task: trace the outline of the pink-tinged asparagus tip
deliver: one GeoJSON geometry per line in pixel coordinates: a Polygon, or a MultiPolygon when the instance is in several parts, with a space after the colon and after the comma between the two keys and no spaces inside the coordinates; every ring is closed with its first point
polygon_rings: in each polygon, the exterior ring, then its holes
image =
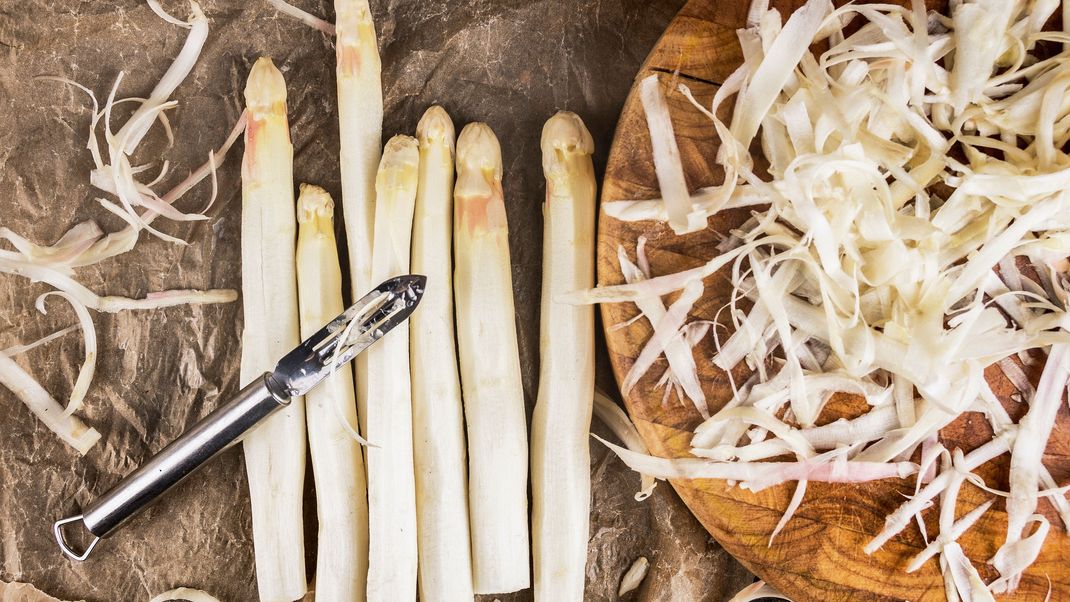
{"type": "Polygon", "coordinates": [[[552,154],[556,151],[589,155],[594,152],[594,143],[591,135],[581,118],[574,113],[566,111],[560,111],[546,122],[543,129],[541,139],[541,148],[544,155],[552,154]]]}
{"type": "Polygon", "coordinates": [[[502,177],[502,161],[500,144],[492,129],[486,123],[474,122],[465,126],[457,140],[457,168],[459,173],[463,171],[488,173],[496,181],[500,182],[502,177]]]}
{"type": "Polygon", "coordinates": [[[462,131],[457,140],[457,179],[455,187],[455,216],[458,223],[470,233],[504,229],[507,225],[502,186],[502,161],[499,141],[489,126],[483,123],[469,123],[462,131]]]}
{"type": "Polygon", "coordinates": [[[442,142],[447,142],[451,153],[455,150],[455,131],[453,123],[445,109],[438,105],[434,105],[425,111],[417,126],[416,132],[422,148],[442,142]]]}
{"type": "Polygon", "coordinates": [[[329,193],[321,187],[309,184],[303,183],[300,186],[300,192],[297,204],[297,219],[299,224],[306,224],[314,222],[318,230],[324,227],[333,232],[331,223],[334,213],[334,202],[329,193]]]}
{"type": "Polygon", "coordinates": [[[340,0],[335,3],[336,13],[337,67],[338,74],[344,76],[356,76],[365,65],[378,68],[378,50],[373,20],[367,0],[340,0]]]}
{"type": "Polygon", "coordinates": [[[287,93],[285,79],[269,57],[261,57],[255,63],[249,75],[245,91],[246,104],[254,118],[267,113],[285,114],[287,93]]]}

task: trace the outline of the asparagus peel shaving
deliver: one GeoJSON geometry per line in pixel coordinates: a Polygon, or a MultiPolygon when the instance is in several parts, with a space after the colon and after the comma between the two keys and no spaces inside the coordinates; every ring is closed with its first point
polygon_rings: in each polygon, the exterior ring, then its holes
{"type": "MultiPolygon", "coordinates": [[[[31,374],[9,359],[0,365],[1,379],[53,431],[83,455],[100,435],[72,415],[83,405],[94,376],[97,350],[96,336],[90,311],[106,312],[161,308],[187,304],[231,302],[238,296],[231,290],[171,290],[151,293],[140,299],[94,293],[75,279],[75,268],[94,264],[133,249],[143,229],[180,245],[186,242],[152,228],[149,223],[160,216],[179,221],[207,220],[203,213],[184,213],[171,206],[206,176],[212,175],[213,193],[205,211],[215,197],[215,168],[245,126],[244,112],[220,151],[209,154],[209,162],[162,196],[152,190],[168,173],[170,162],[162,159],[157,176],[148,182],[136,177],[153,167],[152,163],[132,167],[131,157],[155,121],[162,123],[170,147],[174,138],[165,112],[178,104],[168,99],[192,70],[208,36],[208,20],[196,2],[190,2],[192,17],[184,22],[166,13],[154,0],[148,6],[165,21],[189,30],[181,51],[147,98],[115,99],[123,73],[116,79],[103,110],[90,89],[66,77],[40,76],[35,80],[60,82],[87,94],[93,103],[87,146],[94,164],[89,183],[118,201],[99,198],[95,201],[127,223],[127,228],[107,234],[92,220],[75,224],[52,245],[39,244],[7,228],[0,228],[0,239],[8,242],[15,250],[0,250],[0,272],[46,283],[56,290],[38,297],[38,309],[45,314],[44,298],[55,293],[70,302],[83,333],[85,357],[66,407],[56,412],[57,403],[31,374]],[[112,132],[111,117],[113,107],[128,102],[140,103],[132,115],[118,131],[112,132]],[[105,136],[107,163],[99,141],[97,128],[102,122],[105,136]],[[134,206],[145,207],[139,214],[134,206]]],[[[36,344],[14,346],[11,353],[29,350],[36,344]]]]}

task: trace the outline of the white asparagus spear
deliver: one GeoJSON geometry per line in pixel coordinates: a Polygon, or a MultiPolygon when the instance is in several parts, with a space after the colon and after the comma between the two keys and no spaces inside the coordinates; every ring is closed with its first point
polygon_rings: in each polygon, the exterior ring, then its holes
{"type": "Polygon", "coordinates": [[[560,112],[545,123],[541,139],[543,171],[547,182],[544,209],[543,270],[540,325],[540,374],[538,396],[532,420],[532,470],[534,589],[536,601],[555,602],[583,601],[589,527],[590,493],[589,435],[594,391],[594,308],[555,301],[562,293],[594,287],[595,178],[592,160],[593,139],[580,118],[571,112],[560,112]]]}
{"type": "MultiPolygon", "coordinates": [[[[416,600],[417,567],[416,500],[413,455],[412,404],[409,362],[409,329],[399,328],[389,333],[367,351],[368,373],[367,437],[374,446],[367,449],[370,535],[369,552],[368,599],[372,601],[399,602],[416,600]]],[[[394,136],[385,147],[376,179],[377,202],[372,270],[372,279],[377,282],[409,272],[411,232],[417,185],[419,154],[417,140],[407,136],[394,136]]]]}
{"type": "MultiPolygon", "coordinates": [[[[309,444],[315,478],[318,525],[318,544],[315,591],[320,600],[365,601],[368,561],[368,517],[366,477],[362,449],[349,433],[357,431],[356,402],[351,368],[348,363],[341,365],[322,383],[305,396],[309,444]]],[[[301,337],[306,339],[343,311],[341,274],[333,224],[334,204],[326,190],[316,186],[302,185],[298,205],[297,273],[300,310],[301,337]]]]}
{"type": "MultiPolygon", "coordinates": [[[[284,78],[268,57],[258,59],[250,73],[245,92],[249,116],[242,170],[242,280],[244,323],[240,377],[242,387],[275,366],[276,361],[299,344],[298,306],[295,270],[295,243],[296,227],[292,171],[292,149],[286,112],[286,91],[284,78]]],[[[305,461],[304,401],[297,397],[243,440],[251,500],[255,557],[260,600],[267,602],[287,602],[301,598],[306,593],[302,505],[305,461]]]]}
{"type": "MultiPolygon", "coordinates": [[[[336,22],[336,66],[340,143],[340,168],[342,192],[342,210],[346,232],[352,299],[358,299],[378,283],[371,281],[376,172],[380,160],[382,137],[383,106],[380,59],[368,0],[335,0],[336,22]]],[[[367,379],[367,355],[362,353],[356,359],[358,417],[361,425],[366,427],[367,379]]]]}
{"type": "Polygon", "coordinates": [[[413,401],[413,430],[416,477],[420,596],[425,601],[471,600],[473,596],[464,422],[454,329],[451,247],[454,170],[454,126],[443,107],[431,106],[416,127],[420,150],[419,178],[414,222],[412,272],[428,277],[428,283],[420,305],[410,318],[413,401]]]}
{"type": "Polygon", "coordinates": [[[502,186],[502,157],[498,140],[487,124],[471,123],[462,130],[457,142],[457,172],[454,232],[457,333],[465,414],[467,421],[469,465],[469,494],[474,588],[476,593],[507,593],[530,586],[527,496],[528,453],[526,420],[517,341],[507,225],[502,186]]]}

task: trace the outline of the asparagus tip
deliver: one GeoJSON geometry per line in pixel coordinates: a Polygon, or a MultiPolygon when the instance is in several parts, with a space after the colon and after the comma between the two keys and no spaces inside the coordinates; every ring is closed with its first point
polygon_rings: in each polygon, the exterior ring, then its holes
{"type": "Polygon", "coordinates": [[[541,138],[541,146],[544,154],[551,154],[555,151],[559,151],[589,155],[593,153],[594,149],[593,138],[582,120],[577,114],[567,111],[560,111],[545,123],[541,138]]]}
{"type": "Polygon", "coordinates": [[[335,2],[336,14],[335,20],[337,40],[337,67],[338,75],[345,78],[359,76],[362,72],[378,80],[381,67],[373,19],[368,0],[340,0],[335,2]]]}
{"type": "Polygon", "coordinates": [[[492,174],[494,181],[500,181],[502,177],[502,161],[500,144],[492,129],[486,123],[474,122],[465,126],[457,140],[457,162],[458,172],[469,170],[474,171],[478,170],[492,174]]]}
{"type": "Polygon", "coordinates": [[[452,153],[454,146],[455,130],[453,123],[445,109],[438,105],[433,105],[425,111],[417,126],[416,132],[422,147],[443,142],[448,144],[452,153]]]}
{"type": "Polygon", "coordinates": [[[283,76],[269,57],[261,57],[255,63],[249,75],[245,90],[246,103],[252,113],[281,110],[285,113],[286,91],[286,84],[283,76]]]}
{"type": "Polygon", "coordinates": [[[357,26],[362,25],[372,25],[373,21],[369,1],[367,0],[341,0],[335,3],[336,19],[337,24],[340,30],[346,33],[357,30],[357,26]]]}
{"type": "Polygon", "coordinates": [[[381,169],[414,167],[418,165],[419,159],[418,149],[419,147],[417,140],[411,136],[403,135],[394,135],[387,143],[384,148],[381,163],[381,169]]]}
{"type": "Polygon", "coordinates": [[[499,142],[490,127],[483,123],[470,123],[463,128],[456,144],[456,169],[457,177],[454,190],[457,223],[463,232],[505,232],[507,224],[502,185],[502,160],[499,142]]]}
{"type": "Polygon", "coordinates": [[[300,186],[300,193],[297,205],[297,221],[302,224],[310,222],[317,218],[324,218],[329,219],[333,217],[334,203],[329,193],[321,187],[303,182],[300,186]]]}

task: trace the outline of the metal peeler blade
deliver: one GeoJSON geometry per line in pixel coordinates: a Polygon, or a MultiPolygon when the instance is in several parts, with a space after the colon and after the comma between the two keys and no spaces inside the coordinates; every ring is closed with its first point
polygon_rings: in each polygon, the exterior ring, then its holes
{"type": "Polygon", "coordinates": [[[411,315],[422,297],[427,278],[419,275],[404,275],[387,280],[360,299],[279,361],[271,377],[288,396],[300,396],[317,385],[332,371],[334,366],[346,363],[411,315]]]}

